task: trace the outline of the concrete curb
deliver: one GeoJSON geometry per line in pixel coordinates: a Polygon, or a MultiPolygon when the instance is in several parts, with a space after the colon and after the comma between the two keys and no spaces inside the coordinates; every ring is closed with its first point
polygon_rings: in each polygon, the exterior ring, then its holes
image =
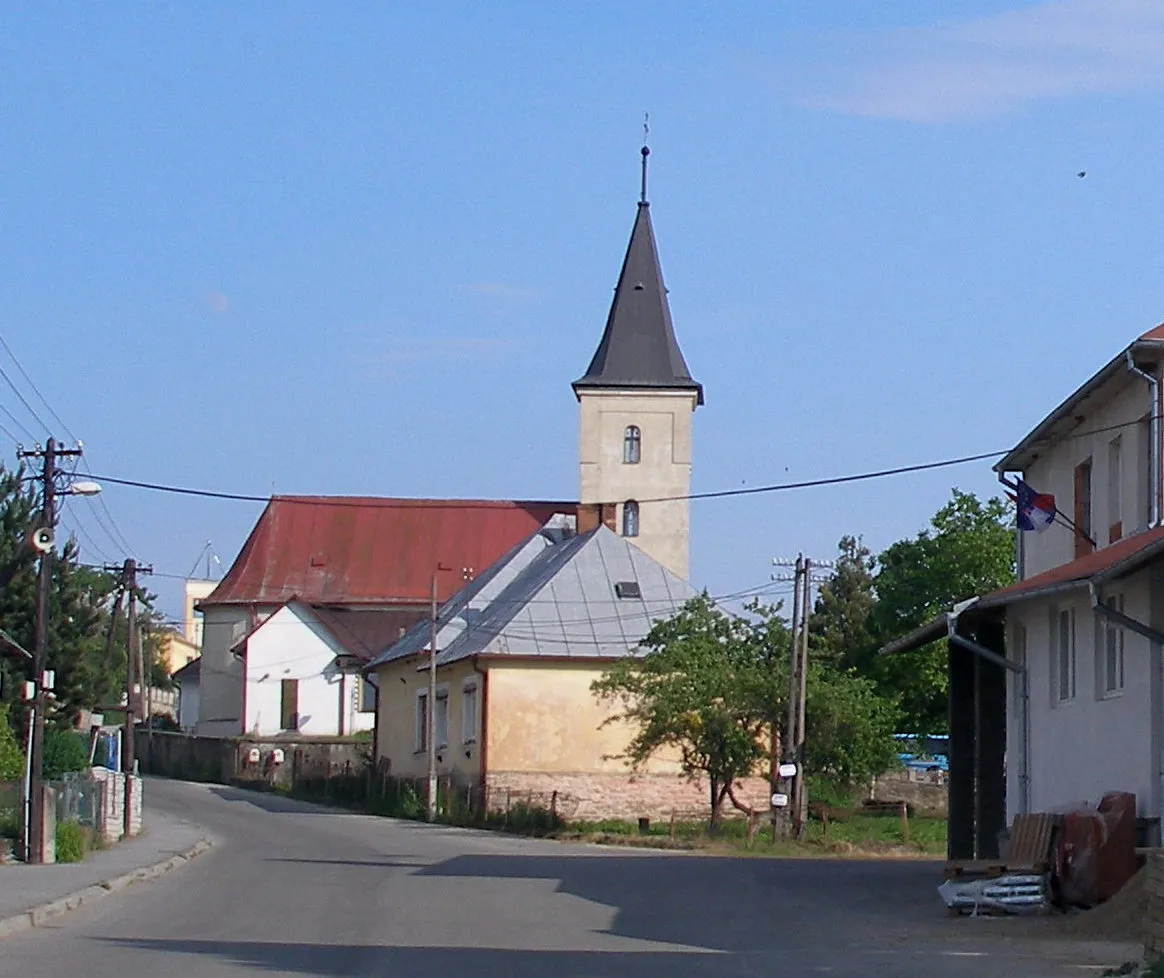
{"type": "Polygon", "coordinates": [[[213,846],[209,838],[202,838],[191,847],[162,861],[83,888],[67,895],[6,918],[0,918],[0,940],[31,929],[38,928],[66,913],[125,889],[137,883],[152,881],[196,858],[213,846]]]}

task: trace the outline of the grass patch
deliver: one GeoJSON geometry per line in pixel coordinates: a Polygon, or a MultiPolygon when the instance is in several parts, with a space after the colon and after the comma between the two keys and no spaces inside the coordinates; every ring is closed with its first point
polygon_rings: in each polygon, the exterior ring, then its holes
{"type": "Polygon", "coordinates": [[[554,837],[565,840],[683,849],[697,849],[779,856],[846,855],[945,855],[947,824],[946,819],[917,816],[909,819],[909,839],[904,839],[900,817],[895,816],[854,814],[842,819],[831,819],[826,830],[822,822],[809,820],[803,840],[772,841],[770,826],[764,822],[749,843],[745,821],[737,819],[725,820],[715,835],[709,835],[707,822],[653,822],[644,834],[636,823],[621,821],[575,822],[554,833],[554,837]]]}
{"type": "Polygon", "coordinates": [[[84,860],[88,848],[89,836],[85,829],[76,820],[69,820],[56,825],[56,862],[61,863],[78,863],[84,860]]]}

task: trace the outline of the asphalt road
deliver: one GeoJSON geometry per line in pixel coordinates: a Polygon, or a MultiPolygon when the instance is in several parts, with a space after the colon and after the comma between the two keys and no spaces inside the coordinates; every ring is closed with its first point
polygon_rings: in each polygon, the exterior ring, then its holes
{"type": "Polygon", "coordinates": [[[244,976],[330,976],[576,978],[805,975],[1030,978],[1097,973],[1096,965],[1119,963],[1110,948],[1013,937],[1012,920],[947,918],[935,893],[936,863],[733,859],[575,846],[350,815],[228,788],[150,781],[146,805],[198,821],[217,839],[211,853],[155,882],[130,889],[67,915],[53,926],[8,939],[0,946],[0,978],[35,975],[95,978],[240,978],[244,976]]]}

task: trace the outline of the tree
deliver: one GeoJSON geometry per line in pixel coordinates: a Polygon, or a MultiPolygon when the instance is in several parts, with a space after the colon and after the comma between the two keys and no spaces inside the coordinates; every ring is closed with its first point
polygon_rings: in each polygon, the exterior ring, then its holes
{"type": "Polygon", "coordinates": [[[0,782],[19,780],[22,774],[24,761],[23,753],[15,735],[10,727],[4,710],[0,708],[0,782]]]}
{"type": "Polygon", "coordinates": [[[824,663],[811,663],[807,680],[805,766],[807,772],[839,790],[846,791],[883,773],[896,763],[898,748],[894,738],[899,712],[896,702],[880,693],[875,682],[852,671],[833,668],[824,663]]]}
{"type": "MultiPolygon", "coordinates": [[[[687,603],[671,620],[656,623],[642,644],[645,654],[616,661],[591,688],[601,696],[618,700],[623,709],[607,722],[627,721],[635,731],[625,757],[637,769],[662,748],[675,749],[687,777],[708,777],[712,826],[717,827],[724,799],[751,815],[757,814],[737,799],[732,788],[739,780],[757,774],[779,751],[785,732],[791,635],[778,605],[750,604],[744,617],[730,615],[715,606],[705,594],[687,603]]],[[[827,661],[810,660],[806,706],[806,771],[846,789],[888,769],[897,751],[893,738],[897,713],[895,701],[881,697],[873,683],[827,661]]]]}
{"type": "Polygon", "coordinates": [[[827,661],[842,669],[854,668],[865,672],[878,647],[872,620],[877,601],[874,586],[875,560],[860,538],[846,535],[838,542],[838,554],[833,572],[821,587],[809,623],[811,650],[814,659],[827,661]]]}
{"type": "Polygon", "coordinates": [[[780,674],[764,675],[763,651],[749,622],[718,609],[705,594],[689,601],[673,618],[656,623],[642,643],[645,655],[625,657],[613,663],[591,687],[598,696],[621,703],[621,710],[606,722],[626,721],[636,730],[624,757],[637,769],[661,749],[671,748],[678,752],[683,773],[692,779],[702,775],[708,778],[711,827],[718,828],[722,806],[735,782],[752,775],[767,753],[763,735],[774,714],[779,715],[780,702],[758,703],[780,674]]]}
{"type": "MultiPolygon", "coordinates": [[[[879,556],[875,585],[878,599],[873,619],[878,645],[900,636],[953,607],[958,602],[1011,584],[1015,576],[1014,526],[1008,505],[998,497],[982,502],[975,494],[952,490],[952,499],[932,517],[931,526],[913,538],[896,542],[879,556]]],[[[943,641],[913,652],[879,659],[874,669],[882,689],[898,693],[910,733],[924,734],[945,732],[947,724],[947,651],[943,641]]]]}
{"type": "MultiPolygon", "coordinates": [[[[118,664],[106,661],[102,626],[107,614],[103,606],[114,585],[112,576],[81,566],[75,540],[67,540],[52,563],[50,591],[47,666],[56,672],[54,722],[62,726],[72,725],[80,708],[95,705],[108,691],[118,664]]],[[[37,489],[21,468],[11,472],[0,465],[0,585],[0,627],[25,649],[32,650],[35,644],[37,554],[26,542],[39,521],[37,489]]],[[[31,661],[6,649],[0,651],[0,708],[9,707],[20,698],[24,682],[32,678],[31,661]]]]}

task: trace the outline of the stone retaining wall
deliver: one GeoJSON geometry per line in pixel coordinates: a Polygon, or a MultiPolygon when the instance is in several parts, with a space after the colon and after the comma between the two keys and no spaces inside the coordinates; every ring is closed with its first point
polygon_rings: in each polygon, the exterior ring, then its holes
{"type": "Polygon", "coordinates": [[[902,771],[889,773],[873,780],[869,794],[870,799],[877,801],[905,801],[919,814],[946,817],[948,813],[948,787],[941,772],[902,771]]]}
{"type": "Polygon", "coordinates": [[[1145,888],[1145,908],[1144,937],[1146,957],[1151,961],[1164,955],[1164,852],[1157,851],[1149,854],[1147,858],[1145,888]]]}
{"type": "MultiPolygon", "coordinates": [[[[597,821],[611,819],[634,821],[644,817],[656,820],[674,817],[685,820],[707,819],[710,806],[709,789],[705,779],[690,781],[680,775],[640,774],[493,772],[487,776],[487,805],[490,810],[504,810],[523,803],[554,810],[566,820],[597,821]]],[[[769,784],[764,778],[750,778],[736,786],[736,795],[740,802],[763,812],[769,811],[769,784]]],[[[723,811],[727,816],[736,812],[726,800],[723,811]]]]}

